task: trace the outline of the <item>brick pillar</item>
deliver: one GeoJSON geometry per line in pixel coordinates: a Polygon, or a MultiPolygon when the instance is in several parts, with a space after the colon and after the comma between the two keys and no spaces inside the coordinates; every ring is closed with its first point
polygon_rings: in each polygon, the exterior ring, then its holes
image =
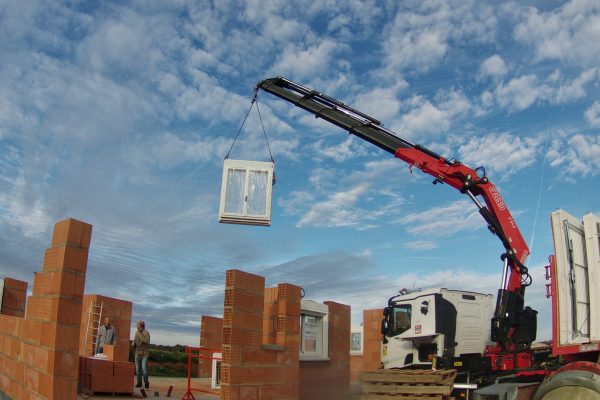
{"type": "MultiPolygon", "coordinates": [[[[200,347],[211,349],[221,349],[223,342],[223,319],[221,318],[209,316],[201,316],[200,347]]],[[[200,358],[199,361],[198,376],[201,378],[212,378],[212,360],[204,359],[200,358]]],[[[204,351],[200,353],[204,356],[212,356],[213,351],[206,352],[204,351]]]]}
{"type": "Polygon", "coordinates": [[[51,246],[45,253],[42,272],[35,273],[33,293],[28,302],[27,311],[28,328],[30,341],[23,343],[22,352],[26,367],[26,382],[28,387],[45,399],[77,399],[78,351],[78,344],[85,277],[92,226],[73,219],[59,221],[55,226],[51,246]]]}
{"type": "Polygon", "coordinates": [[[364,371],[370,371],[379,369],[381,362],[381,342],[382,338],[381,331],[381,321],[383,318],[383,309],[363,310],[363,365],[362,367],[364,371]]]}
{"type": "Polygon", "coordinates": [[[20,317],[25,317],[25,310],[28,284],[27,282],[5,277],[4,280],[0,313],[2,314],[20,317]]]}
{"type": "MultiPolygon", "coordinates": [[[[259,276],[236,270],[229,270],[226,274],[223,331],[223,361],[221,373],[221,395],[223,400],[260,400],[265,399],[298,400],[299,315],[300,307],[300,287],[283,283],[277,287],[277,303],[270,297],[265,301],[264,278],[259,276]],[[272,327],[275,331],[274,335],[270,332],[263,336],[263,325],[272,327]],[[263,337],[274,338],[276,343],[263,344],[263,337]],[[269,311],[265,323],[264,312],[266,307],[269,311]]],[[[273,296],[274,291],[268,290],[268,296],[273,296]]]]}

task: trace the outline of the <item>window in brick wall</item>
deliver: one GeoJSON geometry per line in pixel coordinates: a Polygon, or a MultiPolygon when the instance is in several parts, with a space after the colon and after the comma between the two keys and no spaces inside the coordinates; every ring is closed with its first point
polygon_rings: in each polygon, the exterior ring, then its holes
{"type": "Polygon", "coordinates": [[[2,309],[2,303],[4,287],[4,278],[0,278],[0,312],[2,309]]]}
{"type": "Polygon", "coordinates": [[[318,361],[329,360],[328,353],[328,305],[319,303],[309,300],[302,300],[300,320],[301,331],[300,356],[300,360],[305,361],[313,360],[318,361]]]}
{"type": "Polygon", "coordinates": [[[271,200],[274,170],[274,163],[268,162],[247,161],[226,159],[224,163],[222,181],[220,205],[219,222],[228,223],[270,226],[271,214],[271,200]]]}
{"type": "Polygon", "coordinates": [[[351,341],[350,346],[350,353],[353,355],[363,355],[363,328],[362,323],[360,327],[353,327],[351,331],[350,338],[351,341]]]}

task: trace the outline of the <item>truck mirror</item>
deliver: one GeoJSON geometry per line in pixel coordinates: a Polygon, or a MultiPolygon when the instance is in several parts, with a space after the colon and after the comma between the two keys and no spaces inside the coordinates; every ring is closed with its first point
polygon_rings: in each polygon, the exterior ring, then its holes
{"type": "Polygon", "coordinates": [[[383,310],[383,315],[386,317],[390,315],[390,307],[385,307],[383,310]]]}
{"type": "Polygon", "coordinates": [[[388,333],[389,329],[389,322],[387,319],[383,319],[381,323],[381,334],[385,336],[388,333]]]}

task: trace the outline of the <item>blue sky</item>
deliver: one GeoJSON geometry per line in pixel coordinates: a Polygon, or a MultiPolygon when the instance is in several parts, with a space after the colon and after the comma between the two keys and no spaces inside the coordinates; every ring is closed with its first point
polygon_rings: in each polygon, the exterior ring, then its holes
{"type": "MultiPolygon", "coordinates": [[[[197,345],[200,315],[221,315],[225,269],[237,268],[266,276],[269,285],[287,281],[304,287],[307,298],[351,304],[354,324],[359,324],[362,309],[379,308],[402,287],[444,287],[496,293],[501,281],[501,242],[491,235],[469,199],[447,186],[431,185],[432,179],[368,144],[267,93],[259,93],[259,103],[276,165],[271,228],[225,225],[217,223],[222,162],[250,104],[254,84],[264,78],[281,75],[336,98],[376,118],[403,137],[473,167],[484,166],[503,195],[533,253],[528,262],[535,283],[527,292],[527,302],[539,311],[539,340],[550,337],[550,308],[545,296],[543,266],[553,250],[548,213],[560,207],[577,216],[600,210],[600,4],[593,0],[512,2],[450,1],[180,1],[162,2],[0,2],[0,274],[33,282],[55,222],[69,216],[94,224],[85,291],[134,301],[134,319],[145,319],[155,342],[197,345]]],[[[256,112],[251,113],[230,158],[265,161],[269,159],[256,112]]]]}

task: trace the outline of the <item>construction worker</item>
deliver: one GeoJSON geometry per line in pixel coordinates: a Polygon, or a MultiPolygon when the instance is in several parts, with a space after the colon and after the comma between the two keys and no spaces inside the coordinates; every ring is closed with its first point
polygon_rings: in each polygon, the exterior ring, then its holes
{"type": "Polygon", "coordinates": [[[145,322],[141,320],[137,320],[137,329],[132,345],[134,349],[137,383],[136,388],[142,388],[142,375],[144,380],[145,388],[149,388],[149,385],[147,369],[147,365],[149,354],[150,333],[145,328],[145,322]]]}
{"type": "Polygon", "coordinates": [[[104,324],[99,327],[98,333],[96,337],[95,354],[103,353],[105,343],[106,344],[114,344],[116,341],[116,331],[114,327],[109,323],[111,322],[110,317],[107,316],[104,320],[104,324]]]}

